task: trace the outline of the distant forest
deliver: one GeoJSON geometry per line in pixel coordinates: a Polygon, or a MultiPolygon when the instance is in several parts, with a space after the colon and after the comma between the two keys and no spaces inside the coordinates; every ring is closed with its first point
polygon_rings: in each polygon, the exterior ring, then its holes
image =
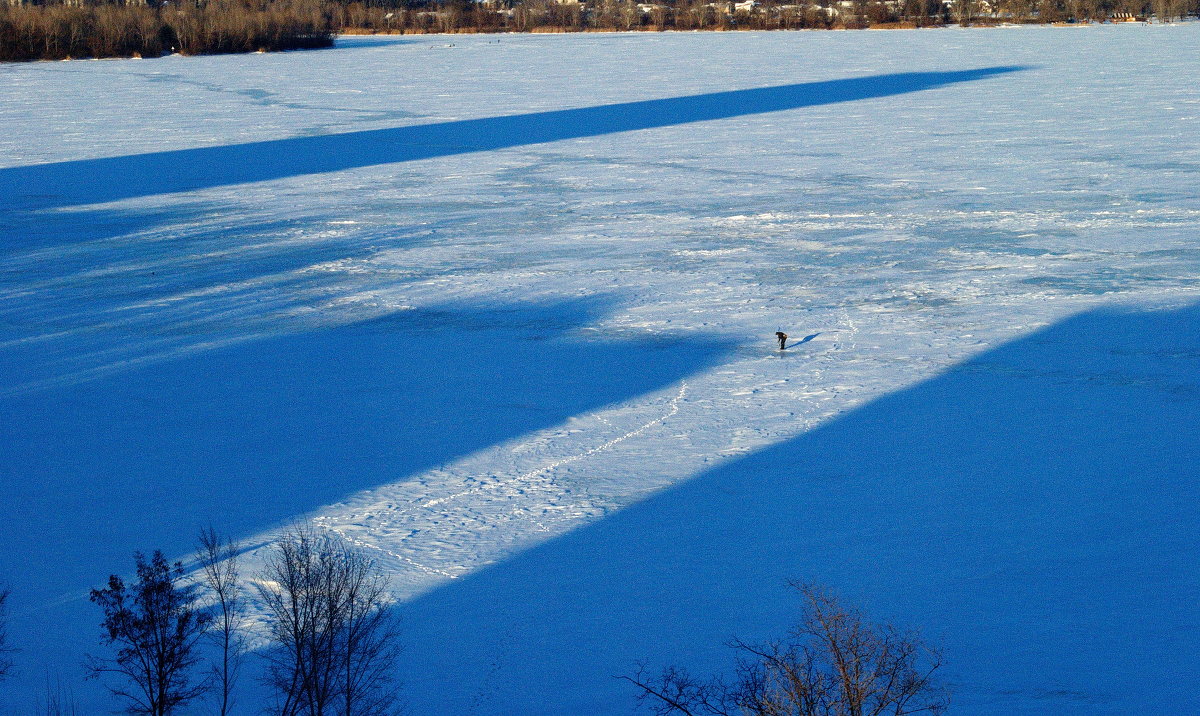
{"type": "Polygon", "coordinates": [[[229,53],[329,47],[336,34],[413,33],[740,30],[915,28],[950,24],[1057,23],[1172,21],[1200,14],[1200,0],[645,0],[279,0],[0,0],[0,61],[104,57],[154,57],[172,53],[193,54],[229,53]]]}
{"type": "Polygon", "coordinates": [[[135,3],[86,0],[58,0],[26,3],[19,0],[7,0],[8,5],[0,5],[0,61],[119,57],[157,57],[169,53],[196,54],[232,53],[326,47],[331,46],[338,27],[334,20],[338,10],[326,0],[144,0],[135,3]]]}
{"type": "Polygon", "coordinates": [[[1200,0],[367,0],[335,4],[336,21],[342,33],[565,32],[598,31],[859,29],[934,27],[944,25],[1047,24],[1101,22],[1174,21],[1200,14],[1200,0]]]}

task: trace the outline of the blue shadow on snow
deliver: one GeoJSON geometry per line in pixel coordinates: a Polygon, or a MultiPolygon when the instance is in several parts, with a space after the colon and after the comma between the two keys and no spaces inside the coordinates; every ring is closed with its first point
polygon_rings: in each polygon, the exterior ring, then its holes
{"type": "Polygon", "coordinates": [[[872,615],[916,626],[945,649],[945,676],[955,688],[955,711],[972,714],[1197,713],[1200,699],[1192,685],[1200,662],[1191,646],[1200,641],[1200,536],[1200,307],[1170,311],[1085,313],[967,361],[940,376],[875,401],[794,439],[725,464],[614,515],[400,606],[409,654],[405,678],[414,716],[448,713],[630,714],[634,692],[611,676],[631,673],[636,660],[685,666],[699,674],[728,670],[732,654],[722,643],[734,635],[754,641],[782,637],[795,618],[797,602],[782,583],[789,577],[829,585],[872,615]]]}
{"type": "Polygon", "coordinates": [[[15,608],[45,610],[43,617],[14,619],[13,640],[27,650],[22,661],[36,691],[40,663],[67,670],[79,662],[81,648],[94,648],[95,614],[81,593],[113,572],[128,571],[135,548],[187,555],[198,527],[208,524],[235,536],[245,536],[367,488],[389,483],[603,406],[655,391],[718,362],[733,346],[712,337],[601,340],[576,331],[607,309],[605,301],[583,300],[552,304],[409,310],[353,325],[247,341],[234,346],[191,353],[76,384],[0,397],[0,575],[21,575],[15,608]]]}
{"type": "Polygon", "coordinates": [[[0,192],[14,209],[58,208],[270,180],[609,134],[904,94],[1020,71],[1022,66],[1003,66],[960,71],[900,73],[761,88],[404,127],[170,151],[98,159],[78,160],[0,169],[0,192]]]}

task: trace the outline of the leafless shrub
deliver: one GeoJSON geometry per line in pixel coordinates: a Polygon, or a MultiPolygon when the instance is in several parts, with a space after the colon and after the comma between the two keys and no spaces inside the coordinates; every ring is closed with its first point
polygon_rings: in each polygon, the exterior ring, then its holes
{"type": "Polygon", "coordinates": [[[274,712],[282,716],[381,716],[394,713],[398,702],[393,673],[399,654],[395,621],[389,610],[385,581],[371,560],[337,535],[319,531],[310,525],[298,525],[282,536],[266,560],[265,570],[260,579],[259,594],[268,611],[272,644],[265,654],[268,661],[266,681],[277,697],[274,712]]]}
{"type": "Polygon", "coordinates": [[[870,622],[857,610],[844,605],[828,591],[809,584],[791,583],[805,601],[801,619],[785,640],[758,645],[736,640],[729,644],[737,653],[736,677],[731,684],[718,677],[700,679],[677,667],[668,667],[656,676],[648,675],[643,664],[634,676],[622,676],[640,689],[639,701],[660,716],[670,714],[722,716],[901,716],[920,713],[940,714],[948,707],[949,695],[933,678],[942,661],[939,651],[924,644],[919,637],[888,624],[870,622]]]}

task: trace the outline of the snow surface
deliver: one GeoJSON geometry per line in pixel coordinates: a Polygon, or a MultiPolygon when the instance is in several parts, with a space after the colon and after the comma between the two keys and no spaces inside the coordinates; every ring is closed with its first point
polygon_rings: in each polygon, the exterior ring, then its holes
{"type": "MultiPolygon", "coordinates": [[[[824,582],[877,616],[916,626],[943,647],[958,714],[1197,712],[1200,352],[1200,89],[1195,25],[925,31],[341,38],[335,50],[286,54],[0,65],[0,580],[11,584],[19,674],[0,694],[8,713],[27,713],[48,679],[66,682],[90,714],[111,706],[93,682],[78,682],[83,652],[99,652],[99,622],[85,590],[130,567],[134,548],[188,555],[196,529],[210,523],[260,548],[280,526],[303,515],[369,549],[392,575],[404,629],[406,698],[412,714],[625,714],[635,695],[618,679],[640,660],[717,672],[730,666],[724,640],[776,637],[796,616],[785,578],[824,582]],[[773,350],[778,328],[792,334],[793,348],[773,350]]],[[[248,711],[260,695],[247,677],[241,698],[248,711]]]]}

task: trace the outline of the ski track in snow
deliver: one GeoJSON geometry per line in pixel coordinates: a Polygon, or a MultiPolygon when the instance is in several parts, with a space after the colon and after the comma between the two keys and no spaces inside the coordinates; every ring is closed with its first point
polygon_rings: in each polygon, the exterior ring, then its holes
{"type": "Polygon", "coordinates": [[[604,443],[509,479],[487,483],[443,497],[431,499],[423,503],[420,507],[427,508],[435,507],[480,491],[500,489],[516,484],[530,482],[540,475],[548,474],[560,467],[594,456],[646,431],[647,430],[668,420],[679,412],[679,404],[687,394],[687,384],[685,380],[681,384],[677,393],[668,404],[666,413],[634,429],[604,443]]]}
{"type": "MultiPolygon", "coordinates": [[[[463,466],[448,466],[392,485],[380,487],[310,515],[313,522],[396,564],[397,598],[411,598],[446,579],[453,579],[532,544],[604,516],[589,509],[598,503],[614,504],[666,487],[691,474],[691,469],[680,471],[679,476],[636,488],[628,494],[589,494],[586,483],[565,493],[554,476],[562,468],[595,458],[672,420],[686,402],[690,384],[681,380],[660,414],[616,436],[507,478],[479,473],[476,466],[500,462],[491,452],[517,454],[553,439],[564,446],[561,436],[566,426],[557,426],[519,443],[464,460],[463,466]],[[458,525],[474,523],[473,532],[454,535],[461,543],[473,545],[472,563],[457,561],[433,562],[412,556],[429,549],[429,539],[446,540],[448,536],[439,530],[439,525],[458,525]],[[511,536],[501,551],[484,549],[488,533],[503,525],[511,536]],[[575,518],[558,518],[552,528],[536,517],[550,508],[575,518]],[[509,510],[500,520],[492,506],[501,502],[509,510]],[[581,495],[583,501],[570,501],[572,493],[581,495]],[[513,524],[512,514],[527,516],[513,524]],[[390,533],[392,540],[381,543],[390,533]]],[[[836,328],[826,331],[837,335],[828,350],[817,354],[808,365],[811,385],[820,385],[828,366],[854,350],[858,327],[847,311],[842,310],[836,328]]],[[[813,406],[798,405],[802,416],[793,426],[794,432],[805,432],[835,414],[816,414],[813,406]]],[[[618,430],[612,416],[637,406],[621,406],[608,415],[603,411],[575,418],[577,422],[591,420],[606,428],[618,430]]],[[[587,431],[570,436],[570,444],[586,443],[598,437],[587,431]]],[[[752,445],[740,445],[725,454],[726,458],[745,453],[752,445]]],[[[273,533],[256,536],[254,542],[269,542],[273,533]]],[[[732,446],[736,444],[734,432],[723,437],[732,446]]],[[[798,353],[806,343],[788,349],[798,353]]],[[[733,388],[724,389],[730,394],[738,392],[733,388]]]]}
{"type": "MultiPolygon", "coordinates": [[[[423,573],[452,579],[462,574],[465,566],[456,564],[437,566],[424,564],[396,550],[408,544],[411,538],[405,538],[387,548],[364,538],[345,528],[353,520],[369,519],[374,522],[386,522],[391,527],[402,521],[409,525],[420,525],[422,514],[431,512],[458,522],[462,516],[481,514],[479,507],[465,499],[483,492],[507,490],[501,499],[512,500],[536,488],[543,490],[554,484],[553,473],[558,468],[596,456],[667,421],[679,412],[680,402],[688,395],[686,380],[667,404],[666,412],[636,428],[596,446],[509,478],[490,481],[435,498],[423,500],[406,507],[389,507],[398,497],[392,494],[373,503],[355,504],[350,515],[342,515],[335,511],[318,513],[311,518],[314,523],[339,534],[355,544],[387,556],[423,573]],[[432,510],[451,503],[460,503],[452,509],[432,510]]],[[[426,495],[447,489],[453,489],[453,485],[436,486],[422,481],[422,493],[426,495]]],[[[535,532],[548,533],[552,532],[537,520],[530,520],[535,532]]],[[[532,512],[545,505],[534,503],[520,508],[532,512]]],[[[382,488],[369,493],[373,498],[388,488],[382,488]]],[[[419,533],[426,529],[416,528],[419,533]]],[[[488,497],[489,502],[497,498],[488,497]]]]}
{"type": "MultiPolygon", "coordinates": [[[[471,468],[451,466],[389,486],[383,486],[339,505],[316,512],[311,518],[313,522],[381,555],[435,578],[433,582],[402,577],[401,584],[412,585],[404,590],[403,597],[433,586],[439,578],[457,578],[474,566],[453,561],[435,565],[412,558],[411,551],[421,549],[428,538],[446,539],[446,535],[438,533],[436,524],[476,523],[475,534],[457,536],[465,541],[478,540],[502,523],[519,539],[504,551],[488,556],[491,562],[533,541],[539,541],[601,515],[587,515],[589,506],[618,497],[588,495],[586,484],[573,490],[586,499],[574,503],[556,482],[555,471],[594,458],[673,419],[688,395],[688,382],[682,381],[659,415],[614,437],[507,478],[470,472],[471,468]],[[364,526],[409,534],[385,545],[361,536],[364,526]],[[584,513],[580,519],[559,518],[553,529],[537,517],[549,508],[567,515],[580,511],[584,513]],[[493,507],[500,502],[509,511],[499,520],[493,507]],[[528,516],[511,525],[513,514],[528,516]]],[[[561,433],[561,425],[522,443],[498,449],[503,452],[518,453],[561,433]]],[[[570,444],[585,443],[594,437],[589,431],[572,435],[570,444]]],[[[599,413],[591,417],[602,426],[613,427],[612,419],[599,413]]],[[[474,466],[481,457],[485,464],[492,460],[483,455],[466,461],[474,466]]],[[[636,410],[636,406],[623,406],[623,410],[636,410]]]]}

